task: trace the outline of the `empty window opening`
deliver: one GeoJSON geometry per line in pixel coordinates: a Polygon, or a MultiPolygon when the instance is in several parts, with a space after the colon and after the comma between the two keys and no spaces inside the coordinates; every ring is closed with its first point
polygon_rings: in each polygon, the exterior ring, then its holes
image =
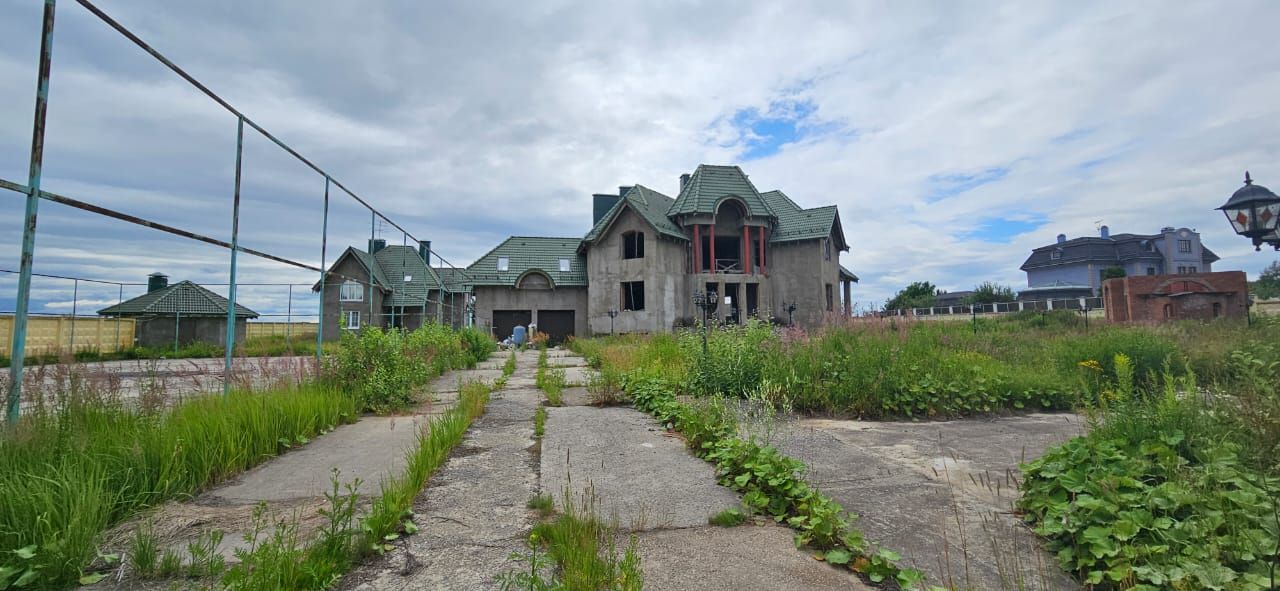
{"type": "Polygon", "coordinates": [[[1222,304],[1218,302],[1214,302],[1212,306],[1212,312],[1213,318],[1217,318],[1221,316],[1222,310],[1222,304]]]}
{"type": "Polygon", "coordinates": [[[340,296],[340,301],[349,302],[356,302],[363,301],[363,295],[364,291],[362,286],[357,282],[352,280],[347,280],[341,285],[340,296]]]}
{"type": "Polygon", "coordinates": [[[1152,276],[1156,275],[1156,271],[1155,267],[1147,267],[1146,272],[1147,276],[1152,276]]]}
{"type": "Polygon", "coordinates": [[[830,239],[824,239],[824,259],[829,261],[832,257],[832,250],[831,243],[830,239]]]}
{"type": "Polygon", "coordinates": [[[640,311],[645,309],[644,288],[644,282],[639,281],[621,283],[621,306],[623,310],[630,311],[640,311]]]}
{"type": "Polygon", "coordinates": [[[833,284],[825,284],[825,289],[826,307],[827,311],[834,311],[834,303],[833,284]]]}
{"type": "Polygon", "coordinates": [[[623,241],[623,259],[636,259],[644,257],[644,233],[632,231],[626,232],[622,235],[623,241]]]}

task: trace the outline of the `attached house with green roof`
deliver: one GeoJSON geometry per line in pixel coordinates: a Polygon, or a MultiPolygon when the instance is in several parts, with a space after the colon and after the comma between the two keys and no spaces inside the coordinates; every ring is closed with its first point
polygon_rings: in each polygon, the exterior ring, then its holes
{"type": "Polygon", "coordinates": [[[831,316],[850,314],[851,287],[858,277],[840,265],[839,255],[849,249],[835,205],[805,209],[780,191],[759,192],[739,166],[700,165],[693,173],[681,175],[678,197],[672,198],[644,185],[621,186],[618,194],[594,194],[592,228],[581,238],[511,237],[467,268],[475,294],[477,323],[490,326],[499,339],[510,334],[513,326],[533,324],[554,338],[615,332],[660,332],[691,322],[699,313],[691,303],[694,292],[712,293],[720,305],[714,313],[718,321],[734,323],[753,317],[816,326],[831,316]]]}
{"type": "MultiPolygon", "coordinates": [[[[464,324],[467,296],[463,283],[456,278],[454,270],[447,270],[429,266],[431,243],[425,240],[415,246],[389,245],[383,239],[372,239],[367,251],[348,246],[330,266],[325,278],[323,331],[325,340],[336,340],[344,330],[356,330],[368,326],[414,329],[426,322],[446,323],[456,327],[464,324]]],[[[319,292],[321,286],[317,281],[312,290],[319,292]]]]}
{"type": "MultiPolygon", "coordinates": [[[[182,346],[197,342],[203,342],[222,346],[226,344],[227,299],[199,285],[185,280],[169,286],[167,275],[155,273],[148,277],[148,292],[142,295],[99,310],[101,316],[135,319],[135,343],[147,347],[163,347],[182,346]]],[[[237,303],[235,307],[235,342],[243,343],[246,333],[246,320],[259,317],[257,313],[237,303]]]]}

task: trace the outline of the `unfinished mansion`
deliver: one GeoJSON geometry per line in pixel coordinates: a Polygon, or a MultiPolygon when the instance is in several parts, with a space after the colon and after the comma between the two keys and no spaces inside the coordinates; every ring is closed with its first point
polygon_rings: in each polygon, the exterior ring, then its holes
{"type": "Polygon", "coordinates": [[[804,209],[780,190],[760,192],[738,166],[699,165],[693,173],[680,176],[679,193],[674,199],[644,185],[622,186],[617,194],[594,194],[592,228],[581,238],[512,236],[467,267],[467,288],[474,297],[474,319],[500,338],[511,333],[513,326],[534,324],[557,341],[571,335],[666,331],[701,316],[692,299],[695,292],[708,294],[716,300],[715,319],[730,324],[754,317],[815,327],[830,315],[850,313],[851,286],[858,278],[840,264],[840,255],[849,249],[835,205],[804,209]]]}

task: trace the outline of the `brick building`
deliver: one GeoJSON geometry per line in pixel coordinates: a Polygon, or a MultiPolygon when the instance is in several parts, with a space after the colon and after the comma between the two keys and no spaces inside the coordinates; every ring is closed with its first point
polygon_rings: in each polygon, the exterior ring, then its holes
{"type": "Polygon", "coordinates": [[[1228,271],[1191,274],[1138,276],[1109,279],[1103,282],[1103,296],[1107,319],[1111,322],[1160,322],[1186,319],[1245,318],[1248,308],[1248,287],[1245,273],[1241,271],[1228,271]]]}

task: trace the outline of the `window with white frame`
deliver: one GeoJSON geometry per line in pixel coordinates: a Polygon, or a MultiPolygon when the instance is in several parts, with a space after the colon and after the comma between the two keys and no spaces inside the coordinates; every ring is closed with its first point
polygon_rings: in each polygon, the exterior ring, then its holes
{"type": "Polygon", "coordinates": [[[559,268],[560,272],[568,272],[571,270],[570,259],[566,258],[560,258],[559,261],[559,268]]]}
{"type": "Polygon", "coordinates": [[[344,311],[343,316],[343,328],[349,330],[356,330],[360,328],[360,311],[350,310],[352,311],[344,311]]]}
{"type": "Polygon", "coordinates": [[[353,280],[347,280],[341,285],[340,296],[340,300],[344,302],[356,302],[363,301],[364,293],[364,289],[361,284],[353,280]]]}
{"type": "Polygon", "coordinates": [[[509,257],[498,257],[497,262],[497,271],[509,271],[509,257]]]}

